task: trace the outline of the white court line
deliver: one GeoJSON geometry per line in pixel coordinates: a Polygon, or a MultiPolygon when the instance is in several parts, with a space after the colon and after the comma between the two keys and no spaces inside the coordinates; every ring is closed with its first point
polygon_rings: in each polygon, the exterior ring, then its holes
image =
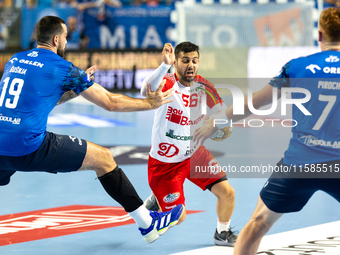
{"type": "MultiPolygon", "coordinates": [[[[324,254],[329,255],[340,255],[340,221],[333,222],[309,227],[266,236],[263,239],[257,254],[270,255],[306,255],[304,254],[313,255],[320,255],[324,254]]],[[[233,251],[231,247],[212,246],[205,248],[172,254],[173,255],[204,255],[208,254],[211,255],[232,255],[233,251]]]]}

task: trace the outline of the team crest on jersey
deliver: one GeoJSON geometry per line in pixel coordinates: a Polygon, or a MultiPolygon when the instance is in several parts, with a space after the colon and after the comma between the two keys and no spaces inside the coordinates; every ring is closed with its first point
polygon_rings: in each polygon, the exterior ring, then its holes
{"type": "Polygon", "coordinates": [[[34,57],[38,57],[38,51],[32,51],[31,53],[27,54],[27,56],[34,57]]]}
{"type": "Polygon", "coordinates": [[[174,193],[171,193],[166,196],[163,198],[164,202],[169,203],[171,203],[175,201],[180,197],[180,193],[178,192],[174,193]]]}
{"type": "Polygon", "coordinates": [[[170,158],[178,154],[179,153],[179,149],[173,144],[165,143],[160,143],[159,145],[159,149],[160,149],[157,153],[161,156],[166,156],[164,157],[170,158]]]}
{"type": "Polygon", "coordinates": [[[337,56],[331,55],[329,57],[324,60],[327,62],[338,62],[339,60],[339,58],[337,56]]]}

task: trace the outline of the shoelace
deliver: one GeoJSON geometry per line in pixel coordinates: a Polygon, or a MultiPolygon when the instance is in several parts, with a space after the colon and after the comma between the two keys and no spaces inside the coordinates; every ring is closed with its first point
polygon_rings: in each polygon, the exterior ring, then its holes
{"type": "Polygon", "coordinates": [[[236,235],[240,233],[239,232],[238,230],[233,231],[231,230],[235,227],[230,227],[229,230],[230,232],[236,235]]]}

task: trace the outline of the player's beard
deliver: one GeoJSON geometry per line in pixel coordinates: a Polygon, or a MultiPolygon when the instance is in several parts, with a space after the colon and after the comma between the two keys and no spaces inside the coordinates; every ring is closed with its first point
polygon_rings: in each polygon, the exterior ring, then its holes
{"type": "Polygon", "coordinates": [[[63,58],[64,57],[65,47],[63,47],[60,45],[57,50],[57,54],[61,57],[63,58]]]}
{"type": "Polygon", "coordinates": [[[197,70],[193,70],[193,75],[192,77],[188,77],[184,74],[186,74],[188,70],[188,68],[185,70],[183,70],[185,71],[180,73],[180,74],[183,80],[190,83],[194,81],[195,79],[196,73],[197,75],[197,70]]]}

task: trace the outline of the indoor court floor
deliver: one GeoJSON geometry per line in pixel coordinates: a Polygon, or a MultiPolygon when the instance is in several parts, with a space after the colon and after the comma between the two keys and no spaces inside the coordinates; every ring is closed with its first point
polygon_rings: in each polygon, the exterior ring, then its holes
{"type": "MultiPolygon", "coordinates": [[[[213,242],[217,216],[215,212],[216,198],[208,191],[203,191],[187,180],[184,186],[187,209],[190,213],[183,224],[174,227],[152,244],[145,244],[136,226],[117,203],[108,196],[96,178],[94,171],[84,171],[80,173],[57,174],[16,172],[13,176],[9,185],[0,187],[0,255],[96,255],[133,254],[232,254],[233,248],[215,246],[213,242]]],[[[147,178],[147,159],[150,146],[153,112],[121,113],[109,113],[96,106],[86,103],[79,97],[55,108],[49,119],[48,130],[57,133],[79,137],[110,148],[118,164],[125,172],[144,201],[150,193],[147,178]]],[[[321,254],[340,255],[340,207],[337,201],[324,193],[317,191],[301,212],[283,215],[264,239],[258,254],[292,255],[305,254],[321,254]]],[[[273,166],[279,161],[287,147],[290,136],[290,128],[277,125],[273,127],[266,125],[260,128],[250,128],[239,125],[234,127],[233,136],[218,144],[210,140],[205,143],[206,147],[212,150],[221,165],[232,166],[238,170],[254,167],[273,166]]],[[[249,219],[255,207],[259,192],[266,181],[267,174],[258,173],[254,175],[243,173],[229,176],[229,180],[236,192],[236,204],[231,223],[235,230],[241,230],[249,219]]]]}

